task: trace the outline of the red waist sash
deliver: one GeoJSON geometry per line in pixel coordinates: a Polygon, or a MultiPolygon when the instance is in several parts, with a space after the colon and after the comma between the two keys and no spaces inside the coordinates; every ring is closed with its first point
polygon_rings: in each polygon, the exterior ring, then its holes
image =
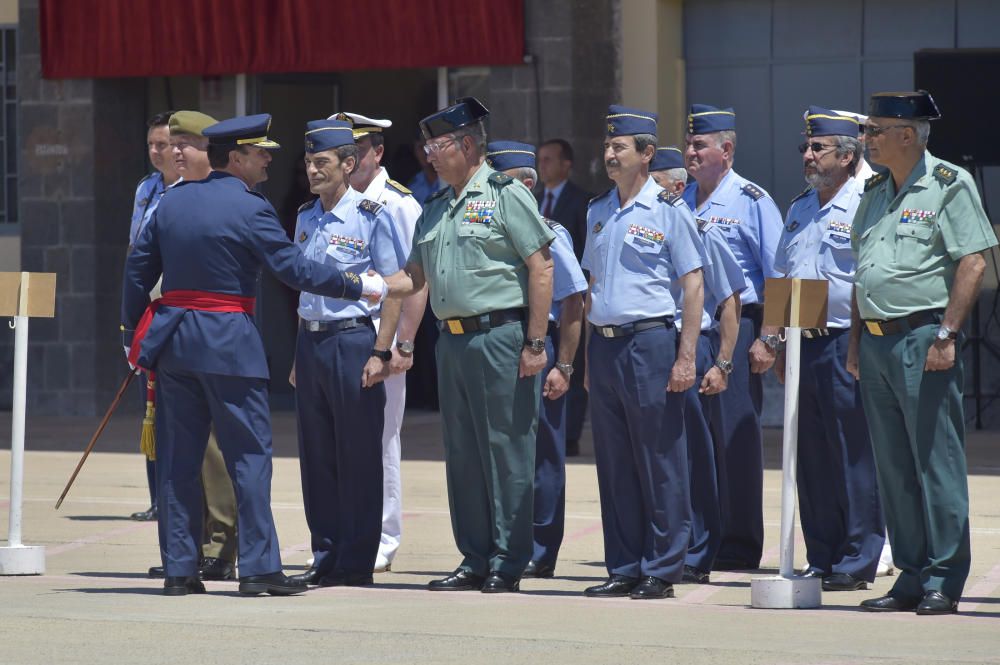
{"type": "Polygon", "coordinates": [[[255,298],[193,290],[175,290],[163,294],[160,298],[151,302],[140,319],[135,331],[130,349],[129,360],[135,366],[140,353],[141,343],[147,333],[157,309],[161,306],[177,307],[190,310],[227,313],[243,312],[253,316],[255,307],[255,298]]]}

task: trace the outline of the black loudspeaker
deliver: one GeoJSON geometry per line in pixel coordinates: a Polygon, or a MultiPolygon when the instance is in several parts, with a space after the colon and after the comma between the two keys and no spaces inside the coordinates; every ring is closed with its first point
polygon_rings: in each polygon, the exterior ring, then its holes
{"type": "Polygon", "coordinates": [[[914,80],[916,88],[929,91],[933,97],[941,114],[941,118],[932,122],[929,149],[935,156],[960,165],[1000,165],[1000,49],[924,49],[914,53],[914,80]]]}

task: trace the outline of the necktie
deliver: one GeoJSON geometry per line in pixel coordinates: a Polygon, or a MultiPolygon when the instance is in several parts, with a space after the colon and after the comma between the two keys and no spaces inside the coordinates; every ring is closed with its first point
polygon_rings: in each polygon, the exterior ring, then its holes
{"type": "Polygon", "coordinates": [[[552,214],[553,200],[553,196],[550,191],[546,191],[545,196],[545,200],[542,213],[544,217],[551,218],[552,214]]]}

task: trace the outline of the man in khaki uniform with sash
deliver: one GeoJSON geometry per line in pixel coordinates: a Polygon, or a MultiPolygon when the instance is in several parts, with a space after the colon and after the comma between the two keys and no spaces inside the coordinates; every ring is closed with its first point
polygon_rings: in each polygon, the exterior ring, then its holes
{"type": "MultiPolygon", "coordinates": [[[[391,289],[411,293],[428,283],[429,299],[435,315],[442,320],[437,359],[447,478],[454,537],[464,559],[451,576],[430,582],[429,589],[440,591],[480,590],[485,593],[514,592],[533,552],[533,489],[535,444],[541,384],[540,373],[546,364],[545,339],[552,292],[553,263],[547,247],[556,236],[541,219],[532,193],[518,181],[489,167],[485,162],[486,136],[483,123],[489,112],[477,99],[467,98],[420,121],[429,160],[442,179],[450,186],[429,197],[417,225],[412,252],[404,270],[386,279],[391,289]]],[[[385,302],[376,350],[388,349],[400,310],[398,299],[385,302]]],[[[380,358],[373,356],[365,370],[365,381],[379,380],[384,370],[380,358]]]]}
{"type": "Polygon", "coordinates": [[[926,149],[931,120],[941,115],[929,93],[919,92],[873,94],[865,130],[872,162],[888,167],[889,172],[869,178],[853,224],[852,245],[857,263],[852,310],[851,340],[847,358],[848,370],[858,378],[869,425],[889,538],[899,575],[887,596],[863,601],[862,607],[871,611],[914,611],[926,615],[955,613],[971,565],[963,402],[964,374],[959,331],[978,295],[985,268],[984,251],[997,244],[971,176],[961,168],[932,156],[926,149]]]}

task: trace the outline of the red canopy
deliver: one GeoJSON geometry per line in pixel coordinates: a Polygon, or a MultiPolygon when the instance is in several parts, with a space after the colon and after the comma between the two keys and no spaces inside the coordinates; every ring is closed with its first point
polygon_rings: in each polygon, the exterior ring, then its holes
{"type": "Polygon", "coordinates": [[[524,0],[196,0],[40,0],[40,34],[43,77],[48,78],[82,78],[336,71],[420,67],[520,64],[524,53],[524,0]]]}

